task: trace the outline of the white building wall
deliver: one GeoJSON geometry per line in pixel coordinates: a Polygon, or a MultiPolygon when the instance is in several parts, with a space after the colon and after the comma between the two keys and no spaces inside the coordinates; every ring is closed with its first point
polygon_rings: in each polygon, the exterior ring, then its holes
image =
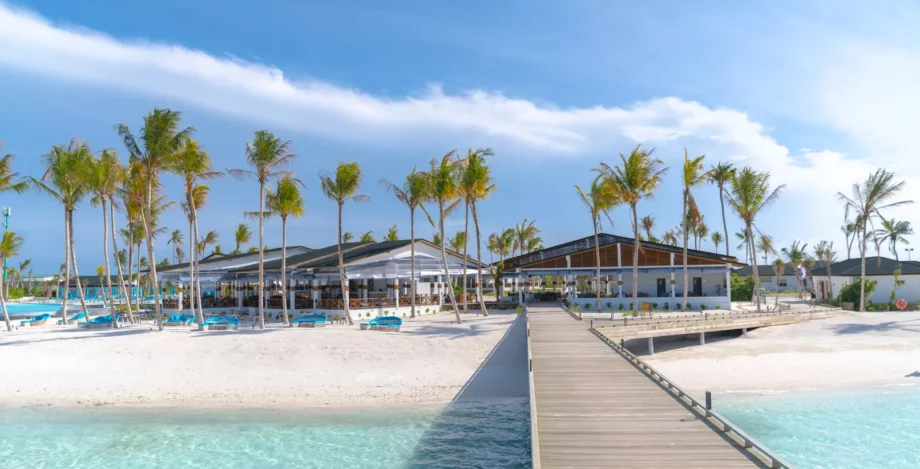
{"type": "MultiPolygon", "coordinates": [[[[920,300],[920,275],[903,275],[899,277],[903,284],[898,286],[896,294],[896,299],[905,299],[909,304],[916,305],[918,300],[920,300]]],[[[876,287],[872,295],[867,298],[875,304],[884,304],[889,302],[894,286],[894,276],[869,276],[868,279],[873,280],[877,282],[876,287]]],[[[850,283],[858,282],[859,277],[837,277],[833,277],[834,295],[839,295],[840,289],[844,286],[850,283]]]]}

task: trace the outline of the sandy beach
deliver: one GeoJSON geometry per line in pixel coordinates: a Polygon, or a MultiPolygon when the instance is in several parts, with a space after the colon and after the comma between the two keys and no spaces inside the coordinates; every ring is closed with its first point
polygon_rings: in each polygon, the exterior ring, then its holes
{"type": "Polygon", "coordinates": [[[520,364],[505,357],[493,357],[486,372],[476,373],[482,362],[503,338],[517,317],[514,313],[497,312],[486,318],[466,314],[462,325],[452,324],[453,313],[442,313],[405,321],[401,333],[359,331],[357,326],[329,326],[324,329],[290,329],[275,325],[264,330],[242,328],[238,331],[201,332],[184,327],[155,332],[148,326],[130,325],[118,330],[96,331],[52,326],[0,333],[0,404],[77,406],[136,405],[277,407],[407,405],[450,401],[476,375],[471,393],[487,397],[507,390],[502,381],[523,372],[526,397],[526,361],[520,364]]]}
{"type": "Polygon", "coordinates": [[[832,389],[883,386],[905,386],[920,385],[920,312],[864,313],[842,312],[832,318],[792,325],[766,328],[752,331],[745,337],[731,338],[724,336],[717,342],[710,336],[705,346],[692,345],[699,339],[656,340],[656,355],[643,357],[651,365],[689,392],[699,394],[707,390],[719,393],[762,393],[801,390],[832,389]]]}

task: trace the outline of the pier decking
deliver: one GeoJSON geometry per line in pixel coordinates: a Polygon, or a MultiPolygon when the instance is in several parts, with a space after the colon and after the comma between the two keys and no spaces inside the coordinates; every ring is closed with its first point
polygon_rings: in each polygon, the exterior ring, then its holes
{"type": "Polygon", "coordinates": [[[533,376],[532,401],[534,468],[696,468],[705,469],[770,467],[789,468],[788,464],[763,452],[757,443],[713,413],[706,411],[651,369],[638,366],[639,361],[613,343],[592,332],[587,321],[577,321],[558,306],[530,306],[528,313],[528,342],[533,376]]]}

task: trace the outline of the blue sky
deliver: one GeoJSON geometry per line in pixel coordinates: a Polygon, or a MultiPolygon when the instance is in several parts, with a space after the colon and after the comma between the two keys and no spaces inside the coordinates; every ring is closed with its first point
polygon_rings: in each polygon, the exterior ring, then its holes
{"type": "MultiPolygon", "coordinates": [[[[590,222],[572,186],[591,182],[591,169],[640,143],[651,148],[672,167],[661,190],[638,210],[656,217],[659,233],[676,225],[680,209],[678,172],[685,146],[712,164],[722,160],[770,171],[776,184],[788,185],[780,201],[766,211],[758,225],[781,245],[831,239],[845,258],[840,226],[844,212],[833,196],[881,165],[909,180],[905,197],[920,200],[916,158],[920,147],[913,137],[920,98],[916,22],[919,10],[909,2],[880,2],[868,11],[855,2],[806,1],[780,5],[773,2],[577,2],[300,2],[227,0],[215,9],[213,2],[168,0],[145,4],[99,0],[0,2],[0,137],[22,175],[41,175],[39,155],[78,136],[97,150],[112,146],[126,157],[112,126],[121,121],[135,128],[154,106],[180,109],[219,169],[244,166],[244,143],[262,127],[294,142],[296,174],[307,183],[307,217],[289,224],[289,242],[317,247],[335,242],[335,205],[321,197],[316,175],[342,161],[360,161],[366,172],[364,189],[373,202],[346,207],[345,230],[357,233],[372,229],[379,238],[394,222],[408,236],[408,214],[377,182],[382,176],[394,180],[452,149],[491,147],[497,152],[491,163],[499,190],[480,210],[484,235],[528,218],[536,219],[547,245],[590,234],[590,222]]],[[[45,196],[2,194],[2,205],[15,208],[11,226],[27,240],[22,255],[33,259],[36,272],[55,272],[63,257],[62,209],[45,196]]],[[[224,247],[232,246],[232,229],[256,203],[258,184],[228,179],[214,183],[211,201],[201,212],[201,230],[217,229],[224,247]]],[[[92,272],[101,261],[101,211],[84,203],[76,214],[76,239],[81,272],[92,272]]],[[[721,225],[716,189],[706,186],[697,192],[710,229],[721,225]]],[[[617,209],[612,231],[626,235],[629,225],[626,209],[617,209]]],[[[177,208],[165,216],[164,225],[185,229],[185,219],[177,208]]],[[[280,224],[267,224],[267,245],[280,245],[280,224]]],[[[165,179],[171,197],[182,195],[176,178],[165,179]]],[[[888,214],[911,222],[914,208],[888,214]]],[[[462,217],[451,218],[449,232],[462,228],[462,217]]],[[[419,226],[420,235],[430,236],[431,228],[419,226]]],[[[730,215],[729,232],[740,226],[730,215]]],[[[164,238],[157,252],[167,255],[164,238]]]]}

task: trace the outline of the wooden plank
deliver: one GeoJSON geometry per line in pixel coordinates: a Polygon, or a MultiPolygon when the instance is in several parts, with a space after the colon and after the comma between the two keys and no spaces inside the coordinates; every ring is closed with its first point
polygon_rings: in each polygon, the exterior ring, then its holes
{"type": "Polygon", "coordinates": [[[768,467],[750,454],[661,386],[640,371],[591,332],[587,321],[574,321],[561,307],[529,307],[528,315],[533,373],[533,393],[537,418],[536,423],[539,453],[535,458],[543,468],[702,468],[711,469],[768,467]]]}

